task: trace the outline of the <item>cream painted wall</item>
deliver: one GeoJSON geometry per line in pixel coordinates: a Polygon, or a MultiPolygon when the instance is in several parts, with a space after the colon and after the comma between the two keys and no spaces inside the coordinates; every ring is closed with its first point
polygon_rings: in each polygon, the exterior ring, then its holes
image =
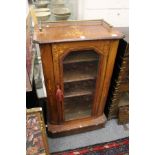
{"type": "Polygon", "coordinates": [[[26,0],[26,18],[29,12],[29,7],[28,0],[26,0]]]}
{"type": "Polygon", "coordinates": [[[128,27],[129,25],[129,16],[128,18],[129,10],[129,0],[78,0],[78,19],[103,19],[110,23],[111,25],[119,27],[128,27]]]}

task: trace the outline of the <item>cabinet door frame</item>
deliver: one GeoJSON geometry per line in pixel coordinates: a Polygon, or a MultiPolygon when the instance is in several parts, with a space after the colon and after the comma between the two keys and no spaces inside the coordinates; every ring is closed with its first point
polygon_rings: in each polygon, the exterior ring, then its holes
{"type": "MultiPolygon", "coordinates": [[[[111,41],[107,40],[97,40],[93,41],[89,41],[75,42],[55,43],[52,46],[52,53],[54,70],[55,82],[55,89],[57,84],[59,84],[60,85],[63,92],[64,92],[63,75],[63,60],[66,55],[72,51],[76,51],[81,50],[91,49],[98,53],[99,55],[99,60],[98,73],[96,81],[96,88],[95,95],[93,103],[92,112],[90,118],[99,116],[103,114],[103,110],[100,110],[101,106],[105,107],[104,106],[105,103],[102,102],[103,94],[104,83],[106,75],[106,72],[109,54],[110,49],[111,45],[111,41]]],[[[66,122],[64,118],[64,104],[62,104],[62,108],[61,106],[62,112],[60,118],[61,122],[66,122]]]]}

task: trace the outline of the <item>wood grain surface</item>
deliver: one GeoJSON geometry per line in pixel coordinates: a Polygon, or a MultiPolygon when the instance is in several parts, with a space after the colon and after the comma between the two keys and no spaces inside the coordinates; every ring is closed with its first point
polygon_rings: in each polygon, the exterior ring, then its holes
{"type": "Polygon", "coordinates": [[[42,31],[36,28],[35,31],[33,38],[34,41],[41,44],[44,43],[64,42],[76,41],[93,40],[112,39],[119,39],[124,37],[124,34],[120,32],[116,29],[105,22],[101,20],[97,20],[95,21],[79,21],[81,22],[75,21],[68,21],[60,22],[48,23],[44,23],[42,26],[42,31]]]}
{"type": "MultiPolygon", "coordinates": [[[[42,63],[43,61],[43,70],[45,78],[45,83],[47,92],[48,102],[48,119],[49,123],[48,128],[49,133],[56,135],[61,135],[74,133],[86,131],[92,129],[98,128],[103,126],[106,120],[106,118],[103,112],[105,105],[109,88],[110,83],[118,45],[119,39],[125,37],[122,33],[118,31],[105,22],[98,20],[96,21],[78,21],[46,23],[43,24],[42,31],[39,31],[36,27],[33,39],[36,42],[40,44],[42,63]],[[91,104],[92,105],[87,108],[91,108],[91,113],[86,116],[85,118],[77,117],[73,120],[65,120],[65,110],[71,110],[70,107],[64,108],[66,101],[71,103],[70,98],[75,97],[79,97],[84,96],[91,96],[91,104]],[[79,92],[80,89],[78,88],[70,93],[64,92],[64,85],[67,83],[71,83],[85,81],[88,85],[88,80],[95,80],[95,84],[93,87],[94,91],[92,97],[90,92],[92,92],[91,88],[85,91],[85,89],[79,92]],[[65,96],[65,103],[62,99],[61,105],[57,102],[56,97],[56,90],[58,84],[62,92],[65,96]],[[79,55],[73,58],[64,59],[71,53],[76,53],[81,52],[80,57],[79,55]],[[87,57],[84,54],[82,58],[82,53],[90,50],[95,56],[96,54],[95,60],[93,55],[87,57]],[[82,61],[85,61],[90,64],[84,65],[82,61]],[[96,68],[94,61],[98,61],[96,68]],[[69,65],[66,67],[66,70],[64,69],[64,65],[69,65]],[[77,63],[81,64],[81,67],[77,65],[77,63]],[[75,67],[75,71],[74,70],[73,63],[75,67]],[[87,66],[88,69],[84,68],[87,66]]],[[[85,108],[88,106],[82,106],[85,110],[85,112],[81,111],[81,115],[85,115],[90,110],[85,108]]],[[[85,102],[79,100],[79,105],[85,102]]],[[[73,108],[77,106],[72,105],[73,108]]],[[[66,116],[70,118],[70,115],[66,116]]],[[[75,110],[74,108],[72,112],[75,110]]]]}

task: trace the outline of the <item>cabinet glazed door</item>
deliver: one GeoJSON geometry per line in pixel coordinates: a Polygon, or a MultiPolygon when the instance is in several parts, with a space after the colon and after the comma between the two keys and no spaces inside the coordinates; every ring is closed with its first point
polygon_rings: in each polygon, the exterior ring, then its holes
{"type": "Polygon", "coordinates": [[[79,119],[84,118],[88,118],[93,117],[98,115],[100,105],[103,104],[101,99],[103,94],[102,92],[104,87],[104,81],[105,77],[108,54],[110,43],[109,41],[87,41],[83,42],[61,43],[52,44],[52,49],[54,68],[55,79],[56,97],[59,117],[59,121],[61,122],[79,119]]]}
{"type": "Polygon", "coordinates": [[[66,121],[71,120],[84,118],[89,117],[91,117],[93,101],[95,95],[96,89],[96,80],[98,72],[99,56],[94,50],[90,49],[89,50],[83,49],[84,50],[71,51],[64,57],[63,62],[63,72],[64,92],[64,111],[65,119],[66,121]]]}

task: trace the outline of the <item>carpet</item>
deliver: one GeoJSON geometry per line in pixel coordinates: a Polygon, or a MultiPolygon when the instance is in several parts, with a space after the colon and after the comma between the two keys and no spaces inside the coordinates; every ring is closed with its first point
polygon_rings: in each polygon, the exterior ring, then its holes
{"type": "Polygon", "coordinates": [[[119,139],[114,141],[103,143],[93,145],[85,147],[79,148],[72,150],[68,150],[60,152],[53,153],[50,155],[128,155],[129,153],[129,137],[127,137],[125,138],[119,139]]]}

